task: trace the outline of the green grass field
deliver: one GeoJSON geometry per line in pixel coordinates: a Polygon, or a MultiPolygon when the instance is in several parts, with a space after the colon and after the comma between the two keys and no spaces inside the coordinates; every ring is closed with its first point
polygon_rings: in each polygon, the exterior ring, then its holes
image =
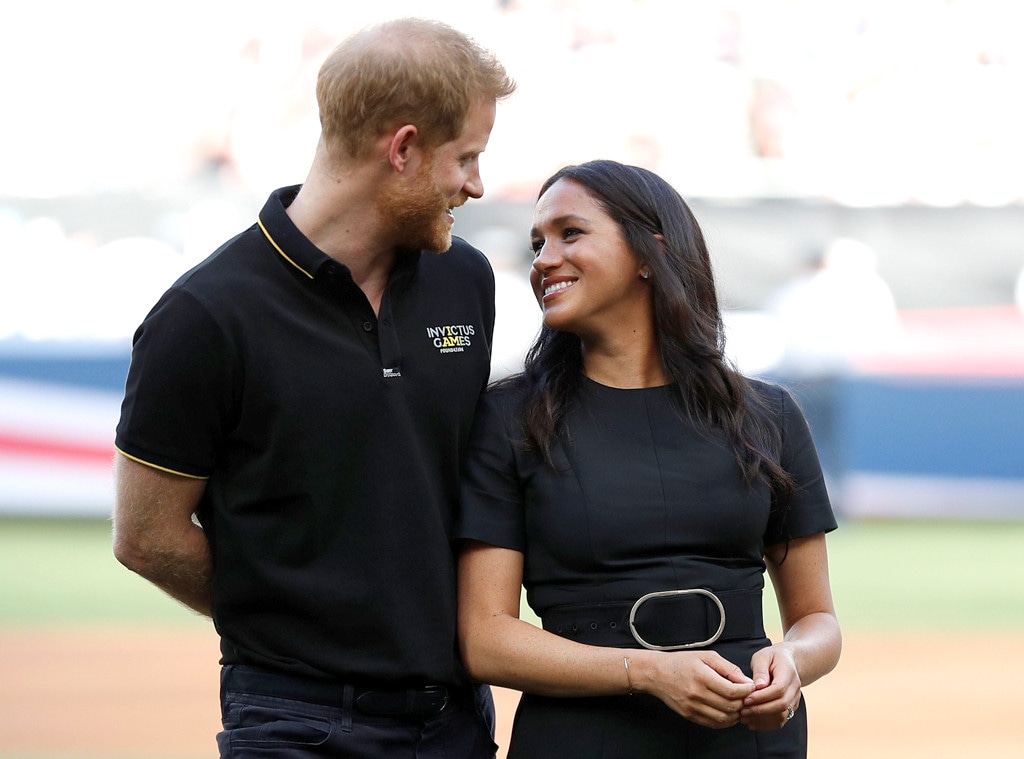
{"type": "MultiPolygon", "coordinates": [[[[952,636],[1022,635],[1024,630],[1024,523],[906,522],[845,523],[829,539],[833,589],[849,653],[843,689],[860,693],[855,662],[868,669],[881,655],[864,656],[863,641],[896,640],[944,640],[952,636]]],[[[39,520],[0,518],[0,633],[74,631],[93,626],[103,634],[125,631],[209,630],[209,621],[194,615],[118,564],[111,554],[109,524],[101,520],[39,520]]],[[[900,659],[887,661],[884,671],[900,685],[894,698],[887,692],[873,695],[902,719],[913,717],[915,702],[929,697],[934,654],[919,661],[904,649],[900,659]]],[[[972,755],[953,749],[953,753],[938,751],[951,736],[946,733],[921,746],[901,740],[890,752],[870,744],[873,738],[865,734],[855,751],[885,757],[947,757],[972,755]]],[[[0,746],[4,759],[95,759],[99,754],[88,745],[73,749],[11,752],[12,746],[0,746]]],[[[971,673],[976,651],[970,646],[952,648],[945,666],[971,673]]],[[[985,756],[1013,757],[1020,744],[1005,737],[985,756]]],[[[176,759],[192,754],[154,747],[136,756],[176,759]]],[[[998,692],[982,713],[997,712],[1009,697],[998,692]]],[[[776,613],[765,614],[769,634],[777,635],[776,613]]],[[[873,707],[856,712],[855,721],[871,719],[873,707]]],[[[940,696],[926,708],[941,710],[944,702],[940,696]]],[[[863,702],[858,694],[847,705],[853,709],[863,702]]],[[[976,730],[977,721],[967,721],[966,730],[976,730]]],[[[3,741],[3,720],[0,716],[0,745],[3,741]]],[[[765,606],[775,606],[769,593],[765,606]]]]}
{"type": "Polygon", "coordinates": [[[112,554],[109,522],[102,520],[49,519],[41,520],[7,518],[0,522],[0,628],[78,624],[208,624],[118,563],[112,554]]]}
{"type": "MultiPolygon", "coordinates": [[[[845,631],[905,630],[1024,631],[1024,523],[904,522],[845,523],[829,539],[832,585],[841,622],[845,631]]],[[[101,520],[39,520],[0,518],[0,628],[28,627],[72,624],[189,625],[207,624],[119,565],[111,554],[108,522],[101,520]]]]}

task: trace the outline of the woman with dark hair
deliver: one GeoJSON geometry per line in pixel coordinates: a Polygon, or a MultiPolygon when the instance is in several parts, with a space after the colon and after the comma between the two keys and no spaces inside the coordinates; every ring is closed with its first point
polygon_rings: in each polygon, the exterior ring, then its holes
{"type": "Polygon", "coordinates": [[[739,375],[725,359],[723,326],[710,261],[701,230],[684,200],[660,176],[608,160],[563,168],[543,184],[534,213],[532,285],[544,314],[544,327],[528,354],[524,372],[493,387],[482,401],[462,479],[459,635],[467,668],[480,680],[522,691],[509,757],[806,757],[806,721],[801,688],[831,671],[840,656],[841,638],[829,587],[825,533],[837,527],[806,421],[784,389],[739,375]],[[766,569],[776,590],[784,637],[774,644],[764,634],[761,599],[766,569]],[[519,619],[521,585],[544,629],[519,619]]]}

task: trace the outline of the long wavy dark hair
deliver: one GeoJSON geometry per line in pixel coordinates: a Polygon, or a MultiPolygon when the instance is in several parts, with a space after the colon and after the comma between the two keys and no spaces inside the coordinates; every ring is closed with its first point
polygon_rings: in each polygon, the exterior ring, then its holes
{"type": "MultiPolygon", "coordinates": [[[[776,493],[791,492],[794,483],[778,462],[782,435],[772,415],[746,379],[724,357],[725,335],[710,259],[702,231],[686,202],[671,185],[651,171],[608,160],[598,160],[562,168],[543,184],[538,199],[560,179],[579,183],[619,226],[627,244],[642,265],[650,269],[657,340],[663,365],[673,381],[677,403],[682,412],[703,430],[722,429],[748,484],[765,483],[776,493]]],[[[512,380],[526,385],[522,419],[526,446],[552,464],[551,448],[563,432],[565,416],[583,384],[583,363],[580,337],[544,326],[527,354],[523,373],[512,380]]]]}

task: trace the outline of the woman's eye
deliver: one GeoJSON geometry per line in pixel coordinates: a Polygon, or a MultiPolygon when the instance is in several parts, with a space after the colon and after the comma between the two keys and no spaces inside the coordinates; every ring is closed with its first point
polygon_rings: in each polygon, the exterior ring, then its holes
{"type": "Polygon", "coordinates": [[[530,242],[530,249],[535,257],[539,254],[544,244],[543,240],[535,240],[530,242]]]}
{"type": "Polygon", "coordinates": [[[572,237],[582,234],[582,230],[572,227],[564,229],[563,236],[565,239],[572,237]]]}

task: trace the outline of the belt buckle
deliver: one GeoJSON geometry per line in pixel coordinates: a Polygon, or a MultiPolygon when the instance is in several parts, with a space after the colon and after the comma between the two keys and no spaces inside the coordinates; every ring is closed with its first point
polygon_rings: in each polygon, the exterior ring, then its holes
{"type": "Polygon", "coordinates": [[[445,709],[449,702],[449,696],[448,689],[443,686],[426,686],[423,690],[424,693],[430,694],[432,701],[430,708],[433,710],[428,713],[432,715],[440,714],[445,709]]]}
{"type": "Polygon", "coordinates": [[[669,651],[703,647],[713,644],[721,635],[724,630],[726,618],[724,607],[719,598],[713,592],[700,588],[652,592],[640,597],[634,604],[630,612],[628,623],[633,638],[643,647],[650,650],[669,651]],[[638,610],[643,603],[654,598],[691,594],[703,595],[711,599],[717,607],[720,614],[720,623],[715,633],[706,640],[689,643],[673,645],[656,645],[645,640],[638,632],[635,625],[635,617],[638,610]]]}
{"type": "Polygon", "coordinates": [[[364,713],[379,716],[401,716],[405,715],[424,716],[434,716],[440,714],[448,706],[449,696],[447,688],[438,685],[420,687],[401,690],[365,691],[355,699],[355,706],[364,713]]]}

